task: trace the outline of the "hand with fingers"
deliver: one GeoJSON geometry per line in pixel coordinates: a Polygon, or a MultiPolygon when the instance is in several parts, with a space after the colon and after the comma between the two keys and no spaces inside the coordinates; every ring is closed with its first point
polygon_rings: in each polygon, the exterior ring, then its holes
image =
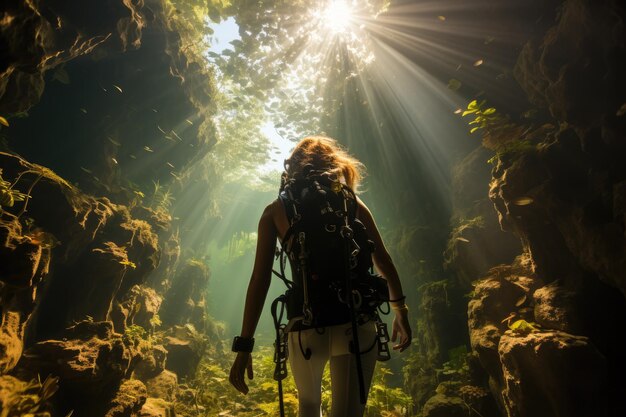
{"type": "Polygon", "coordinates": [[[252,357],[250,353],[246,352],[238,352],[230,371],[229,381],[238,391],[244,394],[248,393],[249,389],[245,381],[245,376],[246,370],[248,379],[253,379],[252,357]]]}
{"type": "Polygon", "coordinates": [[[411,328],[410,327],[408,317],[408,308],[404,307],[405,308],[394,309],[395,313],[395,317],[392,324],[392,341],[395,342],[399,337],[398,343],[393,346],[393,350],[398,350],[401,352],[408,348],[411,342],[412,338],[411,328]]]}

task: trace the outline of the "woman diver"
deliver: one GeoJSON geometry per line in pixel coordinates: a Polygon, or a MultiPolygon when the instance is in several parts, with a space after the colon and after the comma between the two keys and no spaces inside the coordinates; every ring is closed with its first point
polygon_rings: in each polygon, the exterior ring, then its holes
{"type": "MultiPolygon", "coordinates": [[[[253,338],[271,280],[277,237],[283,247],[292,247],[294,241],[302,247],[300,253],[309,253],[304,248],[304,234],[295,235],[290,228],[301,215],[295,206],[291,208],[285,195],[285,182],[295,178],[301,178],[314,171],[319,178],[331,178],[330,187],[327,192],[315,181],[318,192],[322,195],[337,194],[343,189],[350,190],[357,222],[363,225],[368,240],[373,242],[372,252],[363,251],[386,281],[389,293],[384,295],[395,315],[392,326],[393,349],[402,352],[411,344],[411,338],[408,311],[397,271],[385,246],[369,209],[351,190],[356,190],[362,177],[363,165],[347,153],[332,139],[320,136],[305,137],[298,143],[285,164],[280,196],[265,208],[258,225],[258,238],[254,266],[247,292],[241,334],[235,338],[233,349],[237,354],[230,372],[230,382],[239,391],[245,394],[249,391],[243,375],[253,378],[251,353],[254,342],[253,338]]],[[[332,388],[331,417],[349,417],[362,416],[365,409],[363,396],[369,389],[378,355],[373,347],[380,335],[375,322],[370,316],[360,315],[358,322],[347,314],[334,313],[322,320],[311,321],[305,310],[304,319],[300,315],[295,326],[288,325],[288,356],[298,393],[299,417],[320,416],[322,375],[326,363],[330,361],[331,382],[332,388]],[[353,354],[353,342],[360,346],[360,355],[353,354]],[[352,330],[359,328],[355,338],[352,330]]],[[[303,259],[297,254],[289,257],[293,270],[298,270],[298,258],[303,259]]],[[[331,299],[322,310],[333,312],[331,299]]],[[[304,311],[309,296],[315,299],[315,295],[304,294],[304,311]]],[[[347,308],[344,296],[340,308],[347,308]]],[[[325,259],[317,263],[333,264],[325,259]]],[[[345,293],[354,293],[354,289],[350,289],[345,293]]],[[[321,281],[314,275],[313,280],[321,281]]]]}

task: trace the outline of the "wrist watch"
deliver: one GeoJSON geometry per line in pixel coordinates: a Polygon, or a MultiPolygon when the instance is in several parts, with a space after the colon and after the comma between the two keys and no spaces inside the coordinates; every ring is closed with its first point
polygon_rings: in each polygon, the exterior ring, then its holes
{"type": "Polygon", "coordinates": [[[244,352],[248,353],[252,352],[254,344],[254,338],[245,338],[240,336],[236,336],[233,341],[232,346],[232,352],[244,352]]]}

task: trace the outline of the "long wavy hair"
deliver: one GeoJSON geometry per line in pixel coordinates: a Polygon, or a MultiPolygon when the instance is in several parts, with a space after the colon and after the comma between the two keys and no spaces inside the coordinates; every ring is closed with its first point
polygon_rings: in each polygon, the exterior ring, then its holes
{"type": "Polygon", "coordinates": [[[352,156],[337,143],[334,139],[323,136],[310,136],[301,139],[292,152],[290,156],[285,162],[285,172],[288,177],[294,177],[301,173],[308,166],[314,170],[321,171],[335,176],[339,179],[343,179],[348,186],[355,192],[357,192],[358,187],[365,173],[365,167],[361,162],[352,156]]]}

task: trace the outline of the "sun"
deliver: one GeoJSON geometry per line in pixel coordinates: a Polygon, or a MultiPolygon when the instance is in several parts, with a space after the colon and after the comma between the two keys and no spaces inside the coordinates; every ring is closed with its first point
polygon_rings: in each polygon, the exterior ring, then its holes
{"type": "Polygon", "coordinates": [[[336,34],[345,32],[350,24],[353,17],[352,9],[346,0],[331,0],[321,14],[321,18],[324,26],[332,32],[336,34]]]}

